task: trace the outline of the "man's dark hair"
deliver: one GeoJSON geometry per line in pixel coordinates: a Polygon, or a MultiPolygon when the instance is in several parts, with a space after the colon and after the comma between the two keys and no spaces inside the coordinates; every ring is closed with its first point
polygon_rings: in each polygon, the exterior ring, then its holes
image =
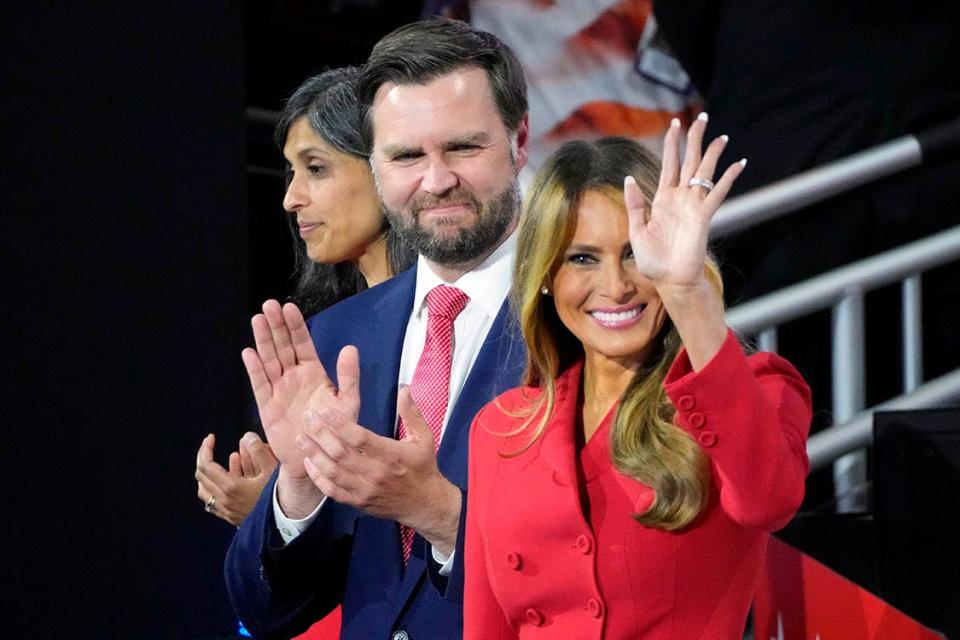
{"type": "Polygon", "coordinates": [[[358,94],[364,113],[362,131],[365,148],[369,151],[373,139],[370,109],[377,91],[383,84],[391,82],[399,85],[424,84],[457,70],[473,67],[485,70],[501,120],[508,131],[516,131],[528,110],[525,79],[520,63],[511,49],[493,34],[473,28],[464,22],[442,18],[432,18],[403,26],[382,38],[374,47],[359,79],[358,94]]]}
{"type": "MultiPolygon", "coordinates": [[[[281,153],[286,143],[290,128],[300,117],[307,117],[312,130],[336,151],[367,160],[361,133],[362,112],[357,93],[357,83],[360,73],[359,67],[344,67],[325,71],[304,81],[287,101],[278,118],[274,133],[274,140],[281,153]]],[[[294,216],[287,216],[292,237],[295,261],[294,290],[291,297],[300,307],[305,316],[309,316],[368,287],[358,267],[352,263],[326,264],[313,262],[308,255],[294,216]]],[[[409,267],[416,259],[416,253],[400,240],[399,236],[390,228],[385,217],[384,225],[387,241],[387,255],[392,275],[398,273],[409,267]]]]}

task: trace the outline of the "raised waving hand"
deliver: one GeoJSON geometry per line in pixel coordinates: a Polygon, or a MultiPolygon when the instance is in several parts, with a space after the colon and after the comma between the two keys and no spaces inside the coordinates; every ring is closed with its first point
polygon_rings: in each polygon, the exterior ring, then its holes
{"type": "Polygon", "coordinates": [[[727,136],[716,137],[701,153],[707,120],[706,114],[701,114],[691,126],[687,134],[686,148],[681,162],[679,121],[674,120],[665,135],[661,175],[652,203],[648,203],[632,177],[625,178],[624,195],[629,221],[629,236],[636,266],[640,273],[651,280],[680,336],[692,366],[697,372],[708,363],[721,347],[727,335],[722,299],[718,291],[707,279],[705,271],[708,238],[711,220],[746,164],[746,159],[730,165],[717,181],[713,182],[718,160],[727,142],[727,136]]]}
{"type": "Polygon", "coordinates": [[[638,271],[656,284],[686,286],[695,285],[702,281],[710,221],[746,164],[745,160],[732,164],[714,185],[713,180],[718,159],[728,141],[726,136],[717,137],[701,155],[707,119],[702,113],[689,128],[684,158],[680,158],[680,143],[681,131],[678,120],[674,119],[665,136],[661,174],[655,198],[649,205],[632,177],[625,179],[624,194],[630,222],[630,239],[638,271]]]}

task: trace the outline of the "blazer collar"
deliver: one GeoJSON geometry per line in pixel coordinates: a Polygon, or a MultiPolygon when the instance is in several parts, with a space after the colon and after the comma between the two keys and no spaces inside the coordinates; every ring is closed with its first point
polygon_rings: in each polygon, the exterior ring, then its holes
{"type": "Polygon", "coordinates": [[[539,453],[547,464],[554,469],[554,479],[566,485],[577,486],[575,434],[583,363],[579,360],[559,376],[556,382],[556,403],[547,427],[540,440],[539,453]]]}
{"type": "Polygon", "coordinates": [[[386,325],[399,328],[402,336],[405,331],[413,305],[417,275],[417,266],[415,265],[378,286],[385,289],[384,294],[374,306],[374,311],[386,325]]]}
{"type": "MultiPolygon", "coordinates": [[[[554,480],[564,485],[576,487],[577,482],[575,430],[577,426],[580,390],[583,363],[581,361],[574,364],[557,379],[557,399],[555,409],[546,431],[541,438],[539,453],[543,459],[554,471],[554,480]]],[[[653,489],[628,476],[614,470],[613,476],[632,504],[637,514],[648,509],[655,496],[653,489]]],[[[614,416],[613,407],[603,421],[612,420],[614,416]]]]}

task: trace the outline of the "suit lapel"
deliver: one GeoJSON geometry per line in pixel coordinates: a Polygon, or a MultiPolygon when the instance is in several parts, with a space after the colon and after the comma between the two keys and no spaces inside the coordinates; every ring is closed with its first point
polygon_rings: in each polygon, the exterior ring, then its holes
{"type": "Polygon", "coordinates": [[[554,471],[554,479],[567,486],[577,487],[575,432],[576,426],[582,362],[572,365],[557,381],[557,392],[556,405],[548,427],[542,436],[539,453],[542,458],[554,471]]]}
{"type": "Polygon", "coordinates": [[[369,328],[371,339],[365,353],[360,353],[361,371],[361,400],[360,423],[382,436],[393,437],[395,428],[398,375],[404,339],[415,292],[416,271],[416,266],[395,277],[396,284],[372,307],[377,320],[369,328]]]}
{"type": "MultiPolygon", "coordinates": [[[[389,289],[381,299],[372,306],[375,321],[365,329],[370,333],[370,340],[365,342],[365,351],[360,353],[361,371],[361,406],[359,422],[382,437],[394,438],[395,432],[396,410],[399,371],[403,344],[415,292],[416,271],[415,267],[397,276],[386,285],[389,289]]],[[[387,589],[387,593],[398,593],[399,597],[395,603],[395,611],[400,611],[413,590],[406,580],[401,552],[399,526],[396,522],[369,518],[368,526],[383,530],[381,547],[373,551],[374,557],[380,557],[384,563],[378,570],[381,579],[387,584],[398,585],[387,589]]]]}
{"type": "Polygon", "coordinates": [[[452,410],[438,453],[438,462],[441,472],[449,479],[462,488],[466,488],[466,464],[470,425],[481,408],[505,390],[518,386],[525,363],[526,353],[524,344],[518,328],[512,318],[508,303],[504,302],[486,337],[462,390],[452,410]]]}
{"type": "MultiPolygon", "coordinates": [[[[526,353],[522,338],[511,316],[508,303],[504,302],[486,337],[448,421],[438,452],[438,466],[443,475],[462,489],[466,488],[467,453],[469,430],[475,415],[484,405],[502,392],[518,385],[525,361],[526,353]]],[[[398,616],[402,615],[405,605],[421,581],[426,579],[426,562],[433,562],[427,544],[422,544],[426,557],[422,559],[416,557],[418,546],[423,542],[419,536],[415,539],[414,551],[407,569],[403,576],[398,602],[398,616]]]]}

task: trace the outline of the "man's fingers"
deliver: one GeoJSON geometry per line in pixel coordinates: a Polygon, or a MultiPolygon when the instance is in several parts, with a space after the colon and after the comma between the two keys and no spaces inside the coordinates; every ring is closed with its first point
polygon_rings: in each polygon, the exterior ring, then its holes
{"type": "Polygon", "coordinates": [[[241,352],[241,357],[248,375],[257,406],[261,411],[267,405],[272,395],[272,384],[267,374],[263,363],[257,351],[251,348],[246,348],[241,352]]]}
{"type": "Polygon", "coordinates": [[[353,436],[345,426],[348,421],[343,414],[331,409],[325,409],[320,412],[309,410],[304,413],[304,434],[310,438],[316,446],[320,449],[332,460],[340,464],[349,464],[349,456],[354,455],[365,455],[363,445],[354,437],[354,443],[348,442],[347,437],[353,436]]]}
{"type": "Polygon", "coordinates": [[[318,361],[316,350],[302,314],[297,306],[292,303],[286,303],[281,310],[285,323],[289,330],[291,342],[297,362],[318,361]]]}
{"type": "Polygon", "coordinates": [[[283,372],[283,368],[279,359],[268,321],[264,314],[257,314],[250,319],[257,353],[261,361],[264,370],[271,383],[276,383],[280,378],[283,372]]]}
{"type": "Polygon", "coordinates": [[[349,494],[357,485],[364,473],[364,465],[369,466],[374,460],[367,459],[362,449],[358,450],[347,444],[331,426],[329,420],[321,418],[317,412],[307,411],[304,416],[305,428],[303,438],[310,440],[310,446],[302,446],[301,449],[308,454],[304,461],[306,470],[320,491],[335,500],[341,500],[345,492],[349,494]]]}
{"type": "Polygon", "coordinates": [[[398,413],[404,423],[407,433],[404,441],[421,442],[428,442],[434,446],[434,437],[422,414],[412,398],[409,387],[402,387],[398,394],[398,413]]]}
{"type": "Polygon", "coordinates": [[[304,459],[304,468],[310,478],[322,494],[342,504],[358,506],[358,502],[353,494],[339,483],[343,479],[337,473],[338,466],[329,464],[322,456],[312,456],[304,459]]]}
{"type": "Polygon", "coordinates": [[[321,446],[330,457],[345,467],[362,475],[364,469],[369,470],[371,463],[382,464],[394,464],[397,457],[397,440],[377,435],[336,410],[327,408],[318,412],[309,411],[305,413],[305,432],[321,446]]]}
{"type": "Polygon", "coordinates": [[[347,404],[352,414],[350,417],[355,418],[359,411],[360,401],[359,380],[360,382],[359,357],[358,351],[355,346],[347,345],[340,351],[337,363],[338,397],[347,404]]]}
{"type": "Polygon", "coordinates": [[[314,362],[318,371],[318,384],[332,388],[334,387],[319,359],[313,342],[299,308],[294,303],[286,303],[281,310],[285,324],[289,327],[293,350],[298,363],[305,363],[314,362]]]}
{"type": "Polygon", "coordinates": [[[291,368],[297,360],[292,342],[291,333],[279,302],[271,299],[264,302],[262,306],[263,313],[266,318],[281,367],[285,370],[291,368]]]}

